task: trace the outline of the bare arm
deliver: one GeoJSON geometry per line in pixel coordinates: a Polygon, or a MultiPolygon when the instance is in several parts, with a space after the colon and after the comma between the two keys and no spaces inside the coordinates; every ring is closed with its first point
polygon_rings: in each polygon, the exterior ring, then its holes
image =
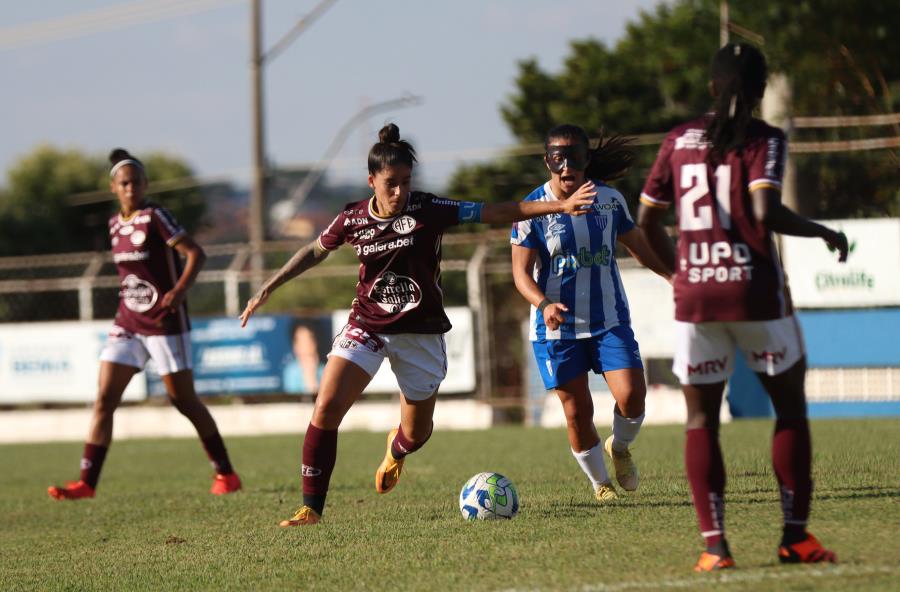
{"type": "MultiPolygon", "coordinates": [[[[540,309],[546,298],[544,294],[531,276],[536,256],[536,250],[524,246],[512,245],[512,269],[515,286],[522,296],[532,305],[540,309]]],[[[562,312],[568,311],[567,307],[560,303],[553,303],[548,301],[539,312],[543,314],[546,326],[553,330],[557,329],[565,320],[562,312]]]]}
{"type": "Polygon", "coordinates": [[[617,240],[624,245],[631,255],[641,264],[661,276],[668,281],[672,281],[674,270],[671,266],[666,265],[657,255],[651,247],[642,229],[638,227],[628,232],[618,235],[617,240]]]}
{"type": "Polygon", "coordinates": [[[662,222],[665,210],[661,208],[649,206],[642,202],[638,212],[637,226],[643,231],[648,245],[659,261],[666,268],[675,271],[675,250],[671,239],[668,235],[662,222]]]}
{"type": "Polygon", "coordinates": [[[780,192],[776,189],[767,187],[755,190],[750,193],[753,205],[754,217],[770,231],[790,236],[822,238],[832,249],[838,250],[840,263],[847,260],[848,246],[846,237],[842,232],[837,232],[797,214],[782,204],[780,192]]]}
{"type": "Polygon", "coordinates": [[[179,279],[170,291],[163,295],[160,305],[172,311],[176,310],[184,301],[187,291],[195,281],[206,260],[205,252],[190,236],[184,235],[173,247],[179,254],[185,257],[185,266],[179,279]]]}
{"type": "Polygon", "coordinates": [[[593,203],[596,192],[593,183],[587,182],[567,199],[552,201],[514,201],[491,204],[484,204],[481,215],[481,222],[488,223],[509,223],[555,213],[563,213],[574,216],[580,216],[590,211],[588,207],[593,203]]]}
{"type": "Polygon", "coordinates": [[[314,241],[298,250],[295,254],[281,269],[268,279],[264,283],[258,291],[248,302],[240,316],[242,327],[246,326],[248,320],[257,309],[263,305],[274,291],[283,284],[323,261],[330,253],[319,246],[318,241],[314,241]]]}

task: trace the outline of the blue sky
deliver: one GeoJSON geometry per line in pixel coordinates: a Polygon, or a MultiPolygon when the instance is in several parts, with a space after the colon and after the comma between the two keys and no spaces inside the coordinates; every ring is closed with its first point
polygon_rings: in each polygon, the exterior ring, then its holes
{"type": "MultiPolygon", "coordinates": [[[[518,60],[534,56],[546,70],[559,68],[572,40],[592,37],[614,44],[641,9],[651,10],[658,0],[599,1],[595,0],[455,0],[442,3],[434,0],[340,0],[265,69],[267,150],[270,161],[285,166],[318,160],[340,127],[363,106],[410,93],[424,97],[424,104],[374,116],[351,135],[328,174],[334,180],[362,179],[365,175],[365,154],[385,120],[395,121],[420,152],[422,165],[417,172],[419,186],[439,189],[459,161],[453,154],[512,144],[498,107],[513,90],[518,60]]],[[[0,77],[4,82],[3,103],[6,122],[0,141],[0,167],[4,176],[15,160],[42,142],[105,154],[113,146],[123,146],[137,154],[160,149],[186,158],[202,177],[225,175],[239,182],[246,180],[251,160],[249,45],[249,0],[206,1],[204,10],[167,19],[118,27],[101,27],[84,35],[38,42],[9,42],[28,25],[77,16],[130,2],[45,0],[7,3],[0,18],[0,77]]],[[[316,4],[315,0],[263,0],[265,47],[269,47],[316,4]]]]}

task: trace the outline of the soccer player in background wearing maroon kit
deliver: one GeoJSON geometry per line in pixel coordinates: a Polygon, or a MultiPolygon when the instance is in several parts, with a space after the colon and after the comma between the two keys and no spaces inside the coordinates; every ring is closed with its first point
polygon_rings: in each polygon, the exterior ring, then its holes
{"type": "Polygon", "coordinates": [[[239,490],[242,484],[232,465],[214,420],[195,392],[191,367],[190,328],[185,298],[205,260],[205,253],[165,209],[145,199],[147,179],[142,163],[122,148],[111,152],[110,189],[118,198],[121,210],[108,221],[114,261],[121,281],[120,300],[114,323],[100,357],[99,389],[81,464],[80,480],[64,487],[52,486],[48,488],[49,495],[57,500],[94,497],[102,466],[112,439],[114,413],[130,380],[151,358],[165,385],[170,401],[195,427],[215,471],[215,477],[210,493],[219,496],[239,490]],[[187,259],[183,269],[179,254],[187,259]]]}
{"type": "Polygon", "coordinates": [[[368,183],[375,195],[347,205],[314,242],[300,249],[275,275],[268,279],[248,303],[240,318],[244,325],[275,289],[318,263],[345,242],[353,246],[361,263],[357,288],[348,323],[337,335],[326,363],[311,420],[304,438],[302,460],[303,505],[280,526],[314,525],[320,521],[336,456],[338,428],[343,418],[387,357],[401,389],[401,425],[388,433],[386,454],[374,477],[377,493],[389,493],[398,482],[405,457],[423,446],[430,437],[437,391],[448,370],[444,335],[451,327],[443,308],[440,274],[441,242],[445,229],[466,222],[507,223],[549,214],[584,215],[595,197],[592,187],[577,191],[571,199],[552,202],[512,202],[488,204],[450,200],[411,189],[411,176],[416,157],[412,146],[400,138],[398,126],[390,123],[379,131],[379,140],[368,153],[368,183]]]}
{"type": "Polygon", "coordinates": [[[747,44],[727,44],[716,53],[712,63],[711,90],[715,98],[714,112],[674,128],[665,138],[643,190],[638,220],[660,257],[675,266],[676,348],[673,369],[681,382],[687,405],[685,460],[694,505],[707,548],[696,565],[695,571],[710,571],[734,566],[725,536],[724,517],[725,469],[719,443],[719,414],[725,382],[732,370],[736,347],[759,378],[772,400],[776,416],[771,458],[779,485],[784,523],[778,558],[785,563],[836,561],[836,554],[824,548],[806,529],[812,491],[811,447],[804,388],[806,361],[803,340],[793,311],[772,233],[821,238],[846,261],[847,237],[794,213],[781,203],[780,190],[787,144],[783,132],[751,116],[763,95],[767,76],[766,60],[759,50],[747,44]],[[676,255],[662,225],[663,213],[674,202],[679,233],[676,255]]]}

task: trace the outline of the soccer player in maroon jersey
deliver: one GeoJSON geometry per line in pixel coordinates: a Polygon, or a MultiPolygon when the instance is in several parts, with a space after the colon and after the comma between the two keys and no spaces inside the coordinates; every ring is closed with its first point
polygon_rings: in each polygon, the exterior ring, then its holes
{"type": "Polygon", "coordinates": [[[440,271],[442,235],[450,227],[465,222],[508,223],[536,216],[563,213],[582,216],[595,197],[591,187],[577,192],[570,199],[551,202],[510,202],[494,204],[455,201],[411,189],[411,176],[416,157],[412,145],[400,139],[399,128],[392,123],[379,130],[379,140],[368,154],[368,183],[375,195],[347,205],[313,243],[300,249],[249,301],[241,316],[243,325],[279,286],[325,259],[329,252],[347,242],[354,248],[361,263],[358,283],[348,322],[336,336],[323,373],[313,415],[305,435],[302,454],[303,506],[280,526],[316,525],[323,512],[329,483],[336,459],[338,427],[345,415],[387,357],[401,389],[401,424],[388,434],[385,456],[375,475],[376,492],[389,493],[399,480],[405,457],[423,446],[431,435],[436,393],[447,372],[447,359],[443,334],[452,328],[443,308],[440,271]]]}
{"type": "Polygon", "coordinates": [[[214,419],[195,393],[191,363],[189,324],[185,296],[205,261],[205,254],[167,210],[145,199],[147,180],[142,163],[122,148],[111,152],[110,189],[119,199],[120,211],[109,219],[109,231],[114,259],[121,282],[119,305],[114,323],[100,357],[99,389],[81,464],[80,481],[48,488],[49,495],[57,500],[94,497],[102,466],[112,439],[114,413],[131,378],[152,360],[165,385],[171,402],[195,427],[215,471],[215,477],[210,493],[220,495],[240,490],[241,483],[232,466],[214,419]],[[179,255],[184,255],[186,262],[183,268],[179,255]]]}
{"type": "Polygon", "coordinates": [[[725,472],[719,441],[719,414],[725,382],[732,370],[736,347],[768,391],[777,415],[771,455],[780,490],[784,523],[778,558],[783,562],[834,562],[837,558],[806,531],[812,490],[811,445],[804,390],[805,351],[772,233],[821,238],[846,261],[847,237],[795,214],[781,203],[780,194],[786,146],[784,133],[751,115],[766,89],[767,65],[760,50],[744,43],[724,45],[713,57],[711,89],[716,101],[713,112],[673,128],[665,138],[643,189],[638,220],[660,257],[675,268],[676,348],[673,370],[682,384],[688,412],[685,457],[693,501],[707,548],[694,570],[710,571],[734,566],[723,528],[725,472]],[[674,203],[679,235],[676,254],[661,222],[666,209],[674,203]]]}

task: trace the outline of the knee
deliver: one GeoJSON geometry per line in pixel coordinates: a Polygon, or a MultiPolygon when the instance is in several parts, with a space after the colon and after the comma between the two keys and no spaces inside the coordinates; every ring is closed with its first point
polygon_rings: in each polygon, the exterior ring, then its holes
{"type": "Polygon", "coordinates": [[[637,418],[645,412],[646,387],[643,385],[634,385],[618,400],[617,405],[620,414],[628,418],[637,418]]]}
{"type": "Polygon", "coordinates": [[[95,415],[105,418],[111,418],[118,405],[118,397],[111,393],[107,392],[101,391],[94,403],[94,411],[95,415]]]}
{"type": "Polygon", "coordinates": [[[312,422],[317,426],[323,429],[336,429],[339,425],[342,419],[342,413],[340,407],[335,399],[318,396],[315,402],[312,419],[312,422]]]}
{"type": "Polygon", "coordinates": [[[689,411],[686,424],[687,429],[708,429],[718,431],[719,427],[719,417],[710,413],[700,412],[691,412],[689,411]]]}
{"type": "Polygon", "coordinates": [[[184,415],[186,415],[191,411],[199,404],[199,400],[194,396],[174,395],[170,394],[169,399],[171,403],[178,411],[184,415]]]}
{"type": "Polygon", "coordinates": [[[567,424],[569,428],[578,430],[583,429],[589,425],[593,425],[593,414],[592,410],[579,409],[575,404],[564,407],[567,424]]]}

